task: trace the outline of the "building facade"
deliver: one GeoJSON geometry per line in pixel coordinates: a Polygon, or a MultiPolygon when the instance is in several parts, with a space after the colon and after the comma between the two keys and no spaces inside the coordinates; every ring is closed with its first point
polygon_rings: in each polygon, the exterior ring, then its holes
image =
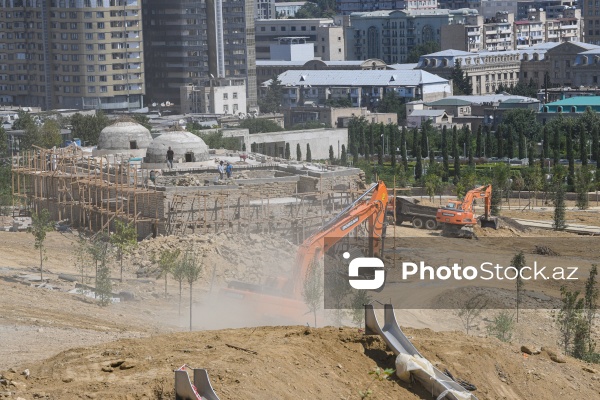
{"type": "Polygon", "coordinates": [[[256,76],[254,34],[254,1],[220,0],[174,0],[166,2],[161,0],[145,0],[143,9],[144,13],[145,48],[147,69],[146,78],[149,102],[177,101],[180,97],[180,87],[190,85],[198,85],[208,77],[246,80],[248,107],[255,108],[257,104],[256,93],[256,76]]]}
{"type": "Polygon", "coordinates": [[[592,0],[582,0],[580,4],[581,9],[582,17],[584,21],[584,34],[585,42],[595,44],[600,44],[600,4],[592,0]]]}
{"type": "Polygon", "coordinates": [[[282,105],[286,107],[326,105],[329,100],[346,99],[350,101],[352,107],[366,107],[371,110],[376,108],[380,101],[387,92],[394,92],[397,96],[409,99],[421,99],[425,101],[432,101],[452,95],[452,87],[447,79],[421,70],[313,70],[309,71],[286,71],[278,77],[284,87],[282,105]]]}
{"type": "MultiPolygon", "coordinates": [[[[301,8],[308,2],[304,1],[300,1],[298,2],[288,2],[274,3],[275,10],[275,14],[276,18],[280,19],[287,18],[295,18],[296,12],[301,8]]],[[[273,19],[271,18],[259,17],[262,19],[273,19]]]]}
{"type": "Polygon", "coordinates": [[[277,17],[275,0],[255,0],[255,19],[273,19],[277,17]]]}
{"type": "Polygon", "coordinates": [[[141,8],[141,0],[0,0],[0,104],[40,107],[44,109],[60,108],[116,110],[125,110],[142,107],[145,90],[144,81],[144,62],[141,8]]]}
{"type": "Polygon", "coordinates": [[[277,42],[281,37],[303,37],[307,43],[312,43],[314,47],[314,55],[326,61],[345,60],[345,48],[343,31],[343,27],[334,23],[334,19],[322,18],[313,18],[311,19],[293,19],[259,20],[255,20],[256,38],[256,59],[271,59],[270,45],[277,42]]]}
{"type": "Polygon", "coordinates": [[[476,15],[477,11],[465,9],[457,10],[435,9],[437,10],[410,11],[392,10],[350,14],[350,22],[351,26],[346,29],[346,54],[348,59],[357,60],[364,60],[372,58],[378,58],[389,64],[400,63],[405,63],[408,55],[414,46],[428,42],[440,42],[442,27],[451,24],[464,23],[468,15],[476,15]]]}
{"type": "Polygon", "coordinates": [[[182,86],[180,89],[180,96],[181,112],[186,113],[221,114],[226,115],[230,114],[235,115],[246,112],[247,107],[246,102],[246,88],[244,79],[210,79],[202,82],[200,86],[192,85],[182,86]]]}

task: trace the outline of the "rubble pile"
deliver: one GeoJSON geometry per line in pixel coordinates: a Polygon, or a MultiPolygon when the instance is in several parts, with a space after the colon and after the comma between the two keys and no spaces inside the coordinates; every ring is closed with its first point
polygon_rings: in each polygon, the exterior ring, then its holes
{"type": "Polygon", "coordinates": [[[252,234],[210,233],[208,234],[192,234],[181,237],[175,236],[162,236],[142,242],[138,248],[129,256],[129,262],[137,267],[136,276],[141,277],[155,278],[162,274],[156,261],[162,251],[178,249],[182,252],[191,251],[198,255],[203,266],[201,280],[218,284],[224,283],[231,280],[236,280],[251,283],[260,283],[267,277],[274,277],[288,274],[293,267],[297,246],[278,236],[252,234]]]}

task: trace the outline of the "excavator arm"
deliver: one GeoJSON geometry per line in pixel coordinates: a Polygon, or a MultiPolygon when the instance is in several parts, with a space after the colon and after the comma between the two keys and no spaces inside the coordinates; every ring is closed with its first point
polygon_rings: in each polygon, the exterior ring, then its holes
{"type": "Polygon", "coordinates": [[[381,257],[385,220],[385,212],[388,200],[387,186],[381,181],[375,184],[363,195],[329,222],[321,229],[306,240],[300,247],[297,254],[296,267],[292,281],[294,286],[293,291],[295,297],[300,297],[304,279],[311,264],[315,259],[319,259],[334,245],[349,234],[362,223],[367,222],[369,234],[369,256],[381,257]],[[368,193],[373,193],[368,201],[363,200],[368,193]]]}

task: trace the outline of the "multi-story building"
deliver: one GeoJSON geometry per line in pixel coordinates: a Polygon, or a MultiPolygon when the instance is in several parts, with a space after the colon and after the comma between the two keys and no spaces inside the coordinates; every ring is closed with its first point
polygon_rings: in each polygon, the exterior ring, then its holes
{"type": "Polygon", "coordinates": [[[275,0],[255,0],[255,19],[272,19],[277,17],[276,7],[275,0]]]}
{"type": "MultiPolygon", "coordinates": [[[[516,85],[519,81],[519,76],[521,63],[522,53],[518,51],[489,52],[473,53],[455,50],[444,50],[439,52],[422,56],[419,61],[417,67],[433,74],[448,78],[450,77],[456,62],[460,64],[463,71],[470,80],[474,95],[493,94],[500,85],[507,86],[516,85]]],[[[539,50],[539,54],[543,54],[543,50],[539,50]]]]}
{"type": "Polygon", "coordinates": [[[282,106],[289,107],[316,105],[325,105],[328,100],[343,99],[348,99],[353,107],[367,107],[371,109],[376,108],[379,102],[387,92],[395,92],[398,96],[408,99],[421,99],[425,101],[432,101],[452,95],[452,87],[447,79],[421,70],[314,70],[312,71],[286,71],[278,77],[284,87],[282,106]]]}
{"type": "Polygon", "coordinates": [[[556,19],[563,15],[565,7],[574,7],[578,4],[576,0],[525,0],[523,1],[518,1],[517,4],[516,20],[523,20],[528,18],[528,14],[531,9],[542,10],[546,12],[546,17],[549,19],[556,19]]]}
{"type": "Polygon", "coordinates": [[[513,50],[515,41],[513,31],[514,15],[505,11],[502,11],[497,13],[494,17],[486,19],[483,26],[483,44],[485,50],[492,51],[502,51],[513,50]]]}
{"type": "Polygon", "coordinates": [[[395,10],[403,9],[406,7],[405,0],[386,0],[382,1],[374,0],[336,0],[336,8],[337,12],[344,15],[348,15],[354,12],[364,12],[380,10],[395,10]]]}
{"type": "Polygon", "coordinates": [[[450,49],[475,52],[482,50],[499,51],[521,49],[547,42],[557,42],[580,41],[582,32],[581,25],[580,10],[569,8],[557,19],[547,19],[545,12],[535,9],[530,9],[528,18],[518,21],[513,21],[512,14],[500,13],[495,18],[489,18],[484,21],[482,17],[476,15],[468,16],[464,21],[441,27],[441,46],[442,50],[450,49]]]}
{"type": "Polygon", "coordinates": [[[344,31],[342,26],[335,24],[332,19],[322,18],[314,18],[310,19],[293,19],[259,20],[255,20],[256,40],[256,59],[270,59],[270,45],[277,42],[278,39],[284,37],[303,37],[307,43],[312,43],[314,46],[314,55],[326,61],[340,61],[345,59],[344,31]]]}
{"type": "Polygon", "coordinates": [[[201,82],[199,86],[194,85],[182,86],[180,89],[180,96],[181,112],[186,113],[228,114],[236,115],[239,113],[246,113],[247,108],[246,101],[246,96],[245,79],[208,79],[201,82]]]}
{"type": "Polygon", "coordinates": [[[584,35],[586,43],[600,44],[600,4],[592,0],[583,0],[580,4],[582,17],[584,21],[584,35]]]}
{"type": "Polygon", "coordinates": [[[440,8],[451,9],[456,9],[465,8],[476,9],[480,15],[481,15],[485,18],[491,18],[496,17],[497,13],[505,11],[511,13],[516,14],[517,10],[517,0],[438,0],[439,6],[440,8]]]}
{"type": "Polygon", "coordinates": [[[141,107],[145,90],[141,16],[141,0],[37,0],[0,0],[0,103],[24,106],[34,106],[46,109],[58,108],[124,110],[141,107]]]}
{"type": "Polygon", "coordinates": [[[146,78],[148,98],[151,102],[177,101],[180,97],[180,87],[190,85],[198,85],[208,77],[215,79],[246,79],[247,105],[252,109],[257,106],[256,91],[256,76],[254,34],[254,1],[218,0],[145,0],[143,5],[146,61],[146,78]]]}
{"type": "MultiPolygon", "coordinates": [[[[286,2],[274,3],[275,10],[275,14],[276,18],[295,18],[296,12],[305,5],[308,1],[298,1],[294,2],[286,2]]],[[[259,17],[259,19],[271,19],[273,18],[259,17]]]]}
{"type": "Polygon", "coordinates": [[[441,30],[443,26],[451,24],[464,23],[469,15],[478,15],[476,10],[463,9],[457,10],[437,9],[433,10],[411,11],[395,10],[379,11],[363,13],[355,13],[350,15],[351,26],[346,29],[346,53],[348,59],[363,60],[374,58],[378,58],[389,64],[406,62],[407,56],[414,46],[428,42],[441,42],[441,30]]]}
{"type": "Polygon", "coordinates": [[[441,26],[441,37],[440,44],[442,50],[451,49],[472,52],[477,52],[483,49],[484,42],[483,39],[483,17],[479,15],[470,15],[463,21],[458,21],[463,23],[457,23],[441,26]]]}

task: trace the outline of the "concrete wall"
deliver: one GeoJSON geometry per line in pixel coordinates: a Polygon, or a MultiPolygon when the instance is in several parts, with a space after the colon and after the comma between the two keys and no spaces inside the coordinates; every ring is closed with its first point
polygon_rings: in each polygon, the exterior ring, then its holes
{"type": "Polygon", "coordinates": [[[290,144],[291,157],[296,160],[296,150],[297,144],[300,144],[303,160],[305,160],[306,154],[307,144],[310,144],[311,152],[313,160],[329,159],[329,147],[333,145],[334,154],[336,158],[340,157],[342,145],[348,146],[348,134],[347,129],[314,129],[312,130],[304,130],[253,134],[245,138],[246,142],[246,148],[250,149],[253,142],[257,147],[257,152],[270,156],[279,157],[283,155],[286,143],[290,144]]]}

